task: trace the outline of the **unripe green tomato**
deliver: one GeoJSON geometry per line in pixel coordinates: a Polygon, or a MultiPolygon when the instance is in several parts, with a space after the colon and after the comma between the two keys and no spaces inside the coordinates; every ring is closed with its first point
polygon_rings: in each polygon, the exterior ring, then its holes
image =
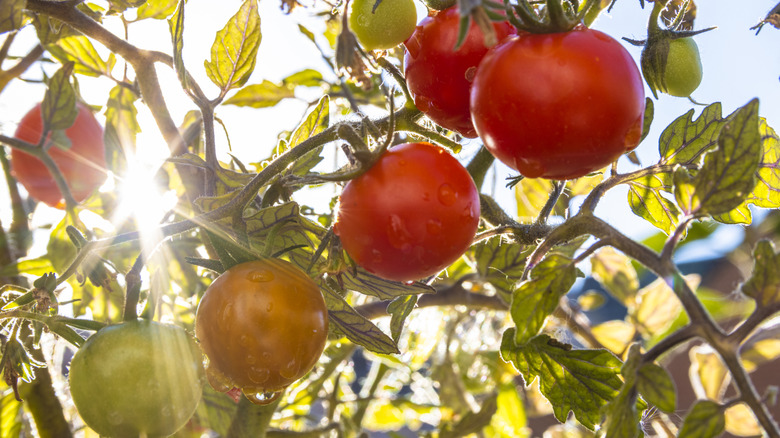
{"type": "Polygon", "coordinates": [[[664,80],[665,90],[659,90],[665,93],[679,97],[689,97],[691,93],[697,89],[701,82],[703,74],[699,51],[696,42],[691,38],[681,38],[670,41],[670,43],[666,66],[664,73],[664,80]]]}
{"type": "Polygon", "coordinates": [[[376,7],[376,0],[352,0],[350,3],[348,24],[350,28],[355,35],[359,43],[367,50],[381,50],[390,49],[398,45],[410,37],[416,26],[417,21],[416,8],[413,0],[382,0],[376,7]]]}
{"type": "Polygon", "coordinates": [[[69,379],[73,401],[84,422],[100,435],[114,438],[165,437],[173,434],[185,424],[193,414],[201,398],[202,355],[194,341],[181,327],[150,321],[140,320],[106,327],[93,334],[78,350],[71,361],[69,379]]]}

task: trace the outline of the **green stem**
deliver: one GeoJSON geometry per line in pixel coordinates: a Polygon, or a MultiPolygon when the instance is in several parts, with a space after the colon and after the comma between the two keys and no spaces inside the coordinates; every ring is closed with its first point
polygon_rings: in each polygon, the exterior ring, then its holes
{"type": "Polygon", "coordinates": [[[11,174],[10,164],[4,146],[0,151],[0,160],[6,181],[12,206],[12,221],[10,226],[8,232],[12,240],[11,248],[16,252],[17,258],[25,255],[32,243],[32,235],[29,227],[29,223],[24,203],[19,191],[17,183],[11,174]]]}
{"type": "Polygon", "coordinates": [[[248,437],[265,438],[267,430],[269,426],[274,413],[282,397],[277,398],[274,402],[266,405],[256,405],[249,401],[246,397],[242,397],[239,403],[237,412],[233,419],[227,434],[227,438],[241,438],[248,437]]]}
{"type": "Polygon", "coordinates": [[[486,174],[492,165],[495,159],[494,156],[482,145],[476,154],[471,160],[466,167],[474,182],[478,189],[478,190],[482,188],[486,174]]]}

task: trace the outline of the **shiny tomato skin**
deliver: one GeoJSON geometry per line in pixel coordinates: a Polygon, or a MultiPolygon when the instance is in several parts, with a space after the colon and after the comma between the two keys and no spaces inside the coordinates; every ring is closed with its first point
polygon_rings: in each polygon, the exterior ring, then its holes
{"type": "Polygon", "coordinates": [[[192,337],[180,327],[146,320],[139,320],[105,327],[88,338],[75,354],[71,362],[68,376],[73,401],[84,422],[102,436],[108,436],[116,438],[163,437],[169,436],[185,425],[195,411],[202,394],[202,356],[192,337]]]}
{"type": "Polygon", "coordinates": [[[471,244],[478,226],[480,211],[479,192],[465,168],[443,148],[427,143],[409,143],[391,147],[367,172],[349,182],[344,188],[340,197],[334,229],[347,253],[360,266],[382,278],[398,281],[414,281],[436,274],[459,258],[471,244]]]}
{"type": "MultiPolygon", "coordinates": [[[[471,85],[477,67],[489,48],[484,45],[484,37],[476,22],[472,22],[464,42],[458,50],[454,50],[458,36],[460,19],[457,7],[453,7],[431,14],[420,22],[411,36],[405,43],[404,71],[408,87],[416,106],[432,120],[443,127],[456,132],[467,138],[475,138],[477,134],[472,122],[469,107],[469,98],[471,85]]],[[[493,23],[498,42],[516,32],[514,27],[506,21],[493,23]]]]}
{"type": "MultiPolygon", "coordinates": [[[[49,149],[49,154],[58,167],[67,183],[74,198],[78,202],[83,201],[102,185],[106,178],[105,146],[103,140],[103,128],[86,105],[77,102],[78,115],[72,126],[65,130],[65,136],[72,142],[68,150],[54,145],[49,149]]],[[[17,149],[12,149],[11,158],[12,173],[32,197],[43,202],[52,207],[64,208],[64,201],[62,195],[49,171],[39,159],[17,149]]],[[[38,144],[43,130],[43,124],[40,103],[22,117],[15,134],[15,138],[34,144],[38,144]]]]}
{"type": "Polygon", "coordinates": [[[195,328],[201,347],[208,359],[207,374],[215,389],[225,391],[238,386],[252,402],[255,394],[279,392],[311,370],[323,352],[328,332],[328,314],[323,297],[317,285],[303,271],[286,261],[278,259],[264,259],[239,264],[229,269],[214,280],[202,297],[197,310],[195,328]]]}
{"type": "Polygon", "coordinates": [[[509,38],[488,53],[480,65],[472,87],[471,112],[476,129],[488,150],[499,160],[528,178],[572,179],[603,168],[637,146],[642,132],[645,97],[642,77],[633,59],[618,41],[599,31],[580,27],[568,32],[549,34],[528,34],[509,38]]]}
{"type": "Polygon", "coordinates": [[[414,30],[417,20],[417,14],[414,0],[381,0],[377,5],[377,0],[351,0],[349,5],[348,24],[360,44],[367,50],[385,50],[394,48],[410,36],[414,30]]]}

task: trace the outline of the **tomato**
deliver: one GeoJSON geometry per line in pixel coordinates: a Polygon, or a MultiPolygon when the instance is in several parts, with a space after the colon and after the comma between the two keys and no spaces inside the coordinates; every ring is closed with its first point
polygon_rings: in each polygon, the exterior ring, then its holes
{"type": "Polygon", "coordinates": [[[390,148],[368,171],[346,184],[340,196],[334,229],[347,253],[358,264],[374,274],[389,280],[404,281],[418,280],[437,273],[458,259],[471,244],[478,226],[480,211],[479,192],[465,168],[444,149],[429,143],[407,143],[390,148]]]}
{"type": "Polygon", "coordinates": [[[350,4],[348,21],[349,27],[355,35],[359,43],[368,50],[381,50],[390,49],[398,45],[408,38],[414,30],[417,20],[416,8],[413,0],[383,0],[376,6],[377,0],[352,0],[350,4]]]}
{"type": "Polygon", "coordinates": [[[146,320],[140,320],[106,327],[93,334],[78,350],[71,361],[69,376],[72,398],[79,413],[86,424],[100,435],[120,438],[146,436],[151,438],[169,436],[182,427],[192,416],[201,398],[202,357],[193,339],[180,327],[146,320]]]}
{"type": "Polygon", "coordinates": [[[202,297],[196,313],[196,335],[208,359],[207,376],[215,389],[224,392],[238,386],[250,401],[263,404],[272,401],[283,389],[309,372],[322,354],[327,339],[328,327],[328,316],[323,297],[317,285],[302,271],[287,261],[276,259],[265,259],[238,264],[215,279],[202,297]]]}
{"type": "MultiPolygon", "coordinates": [[[[422,20],[409,39],[405,42],[406,52],[404,60],[404,67],[407,84],[416,106],[432,120],[446,129],[458,132],[465,137],[473,138],[478,135],[472,123],[469,108],[470,89],[477,67],[489,48],[484,45],[484,37],[476,22],[472,22],[464,42],[456,52],[454,48],[458,37],[460,17],[457,8],[453,7],[429,16],[422,20]]],[[[514,27],[507,22],[497,22],[493,24],[499,42],[514,32],[514,27]]]]}
{"type": "MultiPolygon", "coordinates": [[[[686,97],[690,96],[692,92],[696,90],[700,84],[703,76],[701,62],[698,48],[693,38],[682,38],[670,40],[666,59],[666,63],[663,73],[663,81],[657,84],[659,91],[673,96],[682,97],[686,97]]],[[[643,69],[643,73],[647,76],[648,72],[643,69]]]]}
{"type": "MultiPolygon", "coordinates": [[[[68,185],[73,196],[77,202],[83,201],[102,185],[106,178],[105,147],[103,141],[103,129],[86,105],[77,103],[78,114],[72,126],[65,130],[65,135],[70,141],[70,146],[53,145],[49,150],[49,154],[58,167],[68,185]]],[[[16,149],[12,149],[11,160],[13,176],[25,187],[30,196],[45,203],[50,206],[64,208],[63,196],[45,165],[38,158],[16,149]]],[[[15,138],[37,145],[42,135],[43,125],[40,103],[22,118],[15,134],[15,138]]]]}
{"type": "Polygon", "coordinates": [[[472,87],[471,111],[476,130],[490,152],[498,159],[528,178],[569,179],[576,178],[605,167],[638,145],[642,133],[644,106],[644,84],[635,62],[619,42],[600,31],[579,27],[569,32],[548,34],[530,34],[512,37],[491,49],[480,64],[472,87]]]}

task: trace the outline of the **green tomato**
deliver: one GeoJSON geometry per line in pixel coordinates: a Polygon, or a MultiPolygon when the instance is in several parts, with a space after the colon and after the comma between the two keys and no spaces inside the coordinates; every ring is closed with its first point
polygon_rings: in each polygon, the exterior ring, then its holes
{"type": "Polygon", "coordinates": [[[381,50],[393,48],[403,42],[410,37],[416,27],[417,19],[416,8],[413,0],[381,0],[377,5],[375,0],[352,0],[350,4],[349,17],[349,26],[360,44],[368,50],[381,50]]]}
{"type": "Polygon", "coordinates": [[[701,82],[703,73],[699,52],[696,42],[691,38],[679,38],[671,41],[669,47],[666,66],[664,73],[664,80],[665,90],[659,90],[665,93],[675,96],[682,97],[689,97],[691,93],[697,89],[701,82]]]}
{"type": "Polygon", "coordinates": [[[169,436],[182,427],[193,414],[201,398],[202,355],[194,341],[181,327],[149,321],[140,320],[106,327],[93,334],[80,348],[73,357],[69,373],[69,379],[73,401],[84,422],[100,435],[117,438],[145,436],[149,438],[169,436]]]}

